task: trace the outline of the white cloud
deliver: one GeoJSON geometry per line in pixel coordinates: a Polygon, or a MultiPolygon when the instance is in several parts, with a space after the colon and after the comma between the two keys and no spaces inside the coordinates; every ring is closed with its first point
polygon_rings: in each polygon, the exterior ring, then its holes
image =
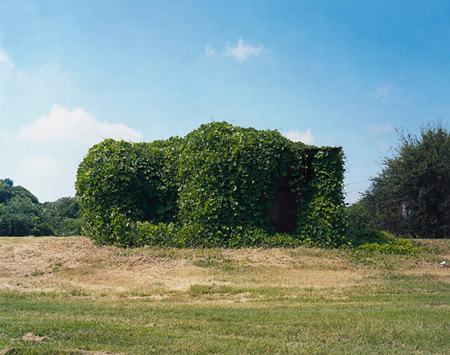
{"type": "Polygon", "coordinates": [[[315,138],[310,129],[309,128],[304,132],[300,132],[296,130],[292,130],[284,133],[284,136],[292,141],[297,142],[302,142],[309,145],[313,145],[315,142],[315,138]]]}
{"type": "Polygon", "coordinates": [[[6,120],[11,114],[0,115],[0,147],[6,153],[0,156],[1,178],[10,177],[15,184],[25,187],[38,197],[41,202],[52,201],[64,196],[73,196],[75,192],[74,185],[78,166],[90,147],[106,138],[121,139],[129,141],[142,141],[143,135],[138,131],[124,124],[102,121],[87,112],[82,107],[71,110],[59,105],[52,105],[58,97],[63,98],[72,95],[72,84],[69,75],[58,65],[45,65],[37,71],[29,72],[16,69],[9,55],[0,48],[0,106],[12,106],[16,116],[29,120],[29,112],[47,112],[40,117],[35,115],[30,124],[22,126],[19,131],[10,119],[6,120]],[[18,103],[18,97],[28,97],[26,109],[18,103]]]}
{"type": "Polygon", "coordinates": [[[17,184],[25,187],[38,197],[41,202],[52,201],[64,196],[73,196],[75,192],[74,187],[78,165],[90,147],[106,138],[121,139],[132,141],[143,141],[141,133],[123,124],[112,124],[100,121],[81,108],[70,111],[59,105],[54,105],[49,114],[42,116],[29,126],[22,127],[16,136],[11,137],[9,148],[11,152],[8,158],[0,157],[0,166],[4,167],[10,177],[17,184]]]}
{"type": "Polygon", "coordinates": [[[205,49],[205,55],[208,56],[214,56],[216,55],[216,51],[209,45],[207,45],[205,49]]]}
{"type": "Polygon", "coordinates": [[[238,43],[236,47],[231,47],[228,42],[226,49],[226,54],[241,62],[247,59],[252,56],[258,56],[265,51],[265,47],[260,44],[256,47],[251,45],[244,44],[244,40],[241,38],[239,38],[238,43]]]}
{"type": "Polygon", "coordinates": [[[65,108],[59,105],[54,105],[48,116],[43,115],[35,122],[29,126],[20,128],[19,138],[33,142],[45,142],[49,143],[62,142],[71,142],[80,146],[84,146],[88,147],[101,141],[106,138],[121,139],[133,141],[139,141],[143,138],[141,133],[123,124],[111,124],[106,121],[102,122],[86,112],[81,108],[77,108],[70,112],[65,108]]]}

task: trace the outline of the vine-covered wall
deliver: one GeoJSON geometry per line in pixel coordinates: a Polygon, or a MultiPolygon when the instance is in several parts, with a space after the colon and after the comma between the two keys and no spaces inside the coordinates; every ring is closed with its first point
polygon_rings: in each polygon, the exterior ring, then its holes
{"type": "MultiPolygon", "coordinates": [[[[346,243],[346,223],[344,213],[344,195],[342,186],[344,175],[343,155],[342,150],[338,148],[324,147],[325,148],[307,150],[301,153],[306,169],[302,176],[297,176],[299,188],[297,188],[299,199],[298,220],[297,218],[298,227],[297,232],[302,235],[305,239],[323,246],[338,246],[346,243]]],[[[297,170],[301,175],[301,169],[297,170]]]]}
{"type": "Polygon", "coordinates": [[[343,216],[343,195],[342,191],[343,169],[342,151],[335,148],[318,148],[292,142],[281,135],[278,131],[236,127],[224,122],[213,122],[201,126],[183,138],[177,138],[149,143],[132,143],[108,139],[90,149],[78,169],[76,185],[85,224],[85,232],[95,241],[106,244],[127,245],[160,244],[172,246],[226,246],[237,247],[249,245],[296,245],[304,241],[308,241],[323,245],[336,246],[344,242],[345,222],[343,216]],[[270,217],[277,202],[277,191],[281,182],[287,179],[297,199],[295,228],[290,234],[281,234],[276,231],[270,217]]]}

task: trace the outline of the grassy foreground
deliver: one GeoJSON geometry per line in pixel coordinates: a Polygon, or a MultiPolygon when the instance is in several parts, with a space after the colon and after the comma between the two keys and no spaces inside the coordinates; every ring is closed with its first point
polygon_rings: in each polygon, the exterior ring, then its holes
{"type": "Polygon", "coordinates": [[[450,353],[450,268],[438,268],[439,261],[450,260],[450,241],[423,241],[429,247],[418,256],[389,255],[347,250],[323,250],[314,248],[229,250],[225,249],[124,249],[96,246],[83,237],[66,238],[0,238],[0,354],[140,354],[163,353],[226,354],[269,354],[392,353],[439,354],[450,353]]]}

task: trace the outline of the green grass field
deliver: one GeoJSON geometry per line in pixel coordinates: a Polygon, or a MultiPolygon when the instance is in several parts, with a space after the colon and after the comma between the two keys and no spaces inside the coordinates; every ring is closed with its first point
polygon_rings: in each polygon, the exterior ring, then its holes
{"type": "Polygon", "coordinates": [[[450,260],[450,241],[427,241],[428,248],[417,256],[407,256],[357,252],[349,250],[325,250],[303,247],[295,249],[258,249],[232,250],[218,249],[184,250],[148,248],[134,249],[94,246],[83,237],[69,238],[0,238],[0,354],[141,354],[164,353],[215,354],[397,354],[450,354],[450,268],[438,268],[439,261],[450,260]]]}

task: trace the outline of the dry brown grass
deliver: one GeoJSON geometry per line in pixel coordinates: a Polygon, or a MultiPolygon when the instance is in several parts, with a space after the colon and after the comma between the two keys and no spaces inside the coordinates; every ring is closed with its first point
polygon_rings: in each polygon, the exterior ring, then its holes
{"type": "MultiPolygon", "coordinates": [[[[224,249],[158,249],[150,248],[126,249],[110,246],[100,246],[83,237],[56,238],[52,237],[0,238],[0,289],[25,291],[68,292],[79,290],[81,294],[93,296],[110,297],[140,295],[156,297],[163,297],[174,292],[186,292],[194,285],[215,286],[226,285],[236,287],[258,288],[273,287],[303,289],[313,288],[317,289],[344,288],[351,286],[379,272],[373,269],[356,267],[348,262],[348,258],[338,252],[304,247],[295,249],[269,249],[253,248],[236,250],[224,249]]],[[[435,264],[423,260],[420,265],[416,259],[416,265],[404,265],[404,274],[431,272],[441,276],[448,281],[448,275],[443,271],[437,269],[435,264]]]]}

